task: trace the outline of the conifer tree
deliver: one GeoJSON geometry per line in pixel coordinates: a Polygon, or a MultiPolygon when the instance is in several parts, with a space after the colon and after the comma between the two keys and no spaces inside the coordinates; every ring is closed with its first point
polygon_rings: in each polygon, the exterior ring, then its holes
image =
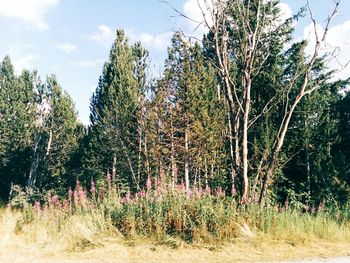
{"type": "Polygon", "coordinates": [[[145,67],[147,60],[148,53],[138,44],[130,46],[123,30],[117,30],[116,34],[116,38],[110,52],[109,60],[105,63],[102,74],[100,78],[98,86],[91,100],[91,112],[90,117],[91,125],[89,129],[89,142],[91,151],[89,154],[95,161],[86,164],[88,168],[96,177],[100,177],[104,174],[111,173],[113,177],[117,177],[120,183],[128,183],[130,187],[140,188],[140,182],[138,176],[138,169],[142,169],[139,164],[139,142],[142,141],[142,131],[140,132],[141,127],[143,106],[141,104],[144,95],[145,77],[145,67]]]}

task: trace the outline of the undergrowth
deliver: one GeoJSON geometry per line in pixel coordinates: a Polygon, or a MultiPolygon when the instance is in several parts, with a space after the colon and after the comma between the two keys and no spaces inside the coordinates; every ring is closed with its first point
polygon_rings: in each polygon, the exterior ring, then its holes
{"type": "Polygon", "coordinates": [[[30,202],[31,198],[27,198],[21,193],[21,201],[15,198],[13,202],[9,204],[7,209],[17,216],[16,233],[24,236],[29,242],[37,242],[49,247],[61,249],[68,251],[77,250],[98,246],[111,239],[121,241],[148,238],[159,244],[167,244],[175,248],[183,243],[196,244],[218,244],[226,242],[252,241],[261,239],[280,241],[296,245],[300,245],[319,240],[335,242],[350,242],[349,209],[330,209],[321,204],[318,208],[298,210],[290,207],[286,204],[282,207],[267,207],[263,209],[254,205],[247,207],[238,206],[235,199],[226,196],[221,189],[212,190],[208,187],[202,190],[192,189],[187,193],[182,185],[171,188],[159,182],[148,182],[146,190],[134,194],[128,193],[121,195],[107,178],[107,187],[97,190],[93,182],[89,191],[82,188],[78,182],[75,190],[69,190],[66,200],[52,193],[48,193],[39,200],[30,202]]]}

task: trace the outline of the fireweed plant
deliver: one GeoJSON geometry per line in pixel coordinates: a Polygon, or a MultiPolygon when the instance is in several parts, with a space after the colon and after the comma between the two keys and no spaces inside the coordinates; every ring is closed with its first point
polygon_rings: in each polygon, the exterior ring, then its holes
{"type": "Polygon", "coordinates": [[[307,204],[301,209],[292,208],[287,200],[283,206],[274,206],[262,208],[255,206],[244,207],[239,205],[234,198],[226,196],[222,188],[212,189],[208,186],[203,189],[193,188],[187,191],[183,183],[173,186],[158,178],[146,180],[146,188],[134,193],[127,191],[121,194],[108,174],[104,185],[97,187],[91,178],[90,189],[85,189],[77,179],[75,189],[69,188],[66,198],[61,197],[54,193],[48,192],[39,200],[28,202],[23,193],[17,194],[8,205],[7,210],[20,214],[17,224],[17,231],[23,233],[30,232],[32,238],[38,239],[37,234],[32,232],[38,225],[42,228],[50,228],[46,235],[50,237],[47,242],[59,239],[64,243],[69,232],[71,242],[66,249],[89,245],[96,245],[102,238],[115,237],[123,239],[148,238],[160,242],[170,239],[174,239],[190,243],[217,243],[266,238],[288,242],[294,244],[309,242],[315,239],[322,239],[332,241],[350,241],[350,214],[349,209],[328,208],[322,203],[317,207],[311,207],[307,204]],[[18,196],[22,198],[22,202],[18,202],[18,196]]]}

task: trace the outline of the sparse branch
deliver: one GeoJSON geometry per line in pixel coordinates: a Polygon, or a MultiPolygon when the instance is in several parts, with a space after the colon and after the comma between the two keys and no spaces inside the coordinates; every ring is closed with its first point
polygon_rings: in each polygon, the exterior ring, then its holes
{"type": "Polygon", "coordinates": [[[274,170],[277,165],[280,151],[284,143],[284,141],[289,125],[292,116],[294,112],[296,107],[302,99],[306,95],[310,94],[317,89],[318,85],[314,85],[311,89],[306,90],[311,78],[311,73],[316,60],[317,60],[320,48],[321,48],[321,43],[325,41],[331,22],[333,18],[337,12],[338,7],[340,3],[340,0],[335,1],[335,5],[333,10],[327,20],[326,26],[320,42],[319,39],[318,33],[316,29],[316,20],[314,19],[312,11],[310,7],[309,0],[307,0],[310,15],[314,25],[316,41],[312,57],[308,64],[306,66],[304,73],[304,77],[298,93],[291,106],[286,113],[282,121],[280,126],[279,133],[277,134],[271,159],[269,161],[269,167],[267,172],[264,178],[264,184],[261,193],[259,202],[262,207],[264,205],[264,201],[268,186],[268,182],[272,179],[274,170]]]}

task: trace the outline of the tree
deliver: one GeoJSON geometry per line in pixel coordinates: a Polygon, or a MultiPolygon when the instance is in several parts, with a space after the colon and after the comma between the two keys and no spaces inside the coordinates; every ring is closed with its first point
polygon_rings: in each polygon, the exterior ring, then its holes
{"type": "Polygon", "coordinates": [[[303,98],[317,90],[320,84],[324,79],[314,79],[313,68],[319,57],[320,44],[325,41],[329,27],[339,5],[339,1],[335,1],[335,8],[327,20],[324,32],[320,36],[316,30],[316,22],[311,15],[314,24],[316,43],[310,58],[306,59],[304,54],[306,43],[297,43],[291,48],[295,51],[299,51],[299,56],[298,66],[293,68],[289,75],[285,74],[281,75],[273,71],[275,82],[279,87],[285,87],[277,97],[265,97],[259,108],[252,100],[252,94],[262,91],[257,83],[259,74],[273,63],[282,68],[288,68],[288,61],[281,65],[277,65],[275,60],[271,61],[271,57],[280,58],[284,52],[283,48],[291,38],[292,18],[282,23],[278,20],[279,10],[277,1],[268,1],[256,0],[254,1],[217,1],[213,4],[212,25],[205,21],[210,31],[209,44],[215,52],[215,64],[223,81],[224,93],[228,102],[232,125],[236,134],[236,147],[235,151],[236,157],[235,161],[232,165],[242,179],[242,203],[248,203],[249,191],[254,200],[255,193],[248,190],[254,190],[259,181],[262,183],[259,200],[260,205],[264,205],[268,188],[273,180],[276,169],[279,165],[280,156],[290,122],[297,106],[303,98]],[[249,160],[249,143],[255,140],[250,136],[250,132],[259,118],[272,110],[278,110],[279,103],[274,102],[275,98],[283,102],[283,113],[280,122],[272,124],[278,129],[276,133],[270,133],[269,139],[271,146],[263,150],[258,162],[259,166],[253,181],[254,188],[250,189],[249,177],[251,177],[252,165],[249,160]],[[278,47],[274,51],[271,47],[278,47]],[[262,170],[264,175],[261,181],[262,170]]]}
{"type": "Polygon", "coordinates": [[[0,187],[1,191],[0,198],[7,198],[11,184],[24,184],[25,180],[28,175],[28,166],[30,162],[30,147],[33,140],[33,131],[35,116],[35,104],[32,78],[33,80],[33,74],[25,70],[19,77],[15,76],[12,64],[10,59],[7,55],[4,59],[0,67],[0,157],[1,161],[0,165],[1,183],[0,187]]]}
{"type": "Polygon", "coordinates": [[[87,154],[94,158],[94,162],[93,167],[87,164],[89,170],[93,172],[98,178],[107,172],[111,173],[113,177],[118,176],[120,182],[127,183],[133,188],[140,188],[140,182],[138,177],[140,166],[139,153],[142,134],[143,103],[145,84],[145,70],[148,53],[138,44],[130,46],[123,30],[117,30],[116,34],[116,38],[110,52],[109,60],[105,63],[102,74],[100,78],[98,86],[91,100],[91,112],[90,117],[91,125],[89,128],[89,142],[91,145],[91,152],[87,154]]]}
{"type": "Polygon", "coordinates": [[[158,140],[169,157],[162,162],[171,168],[171,185],[184,181],[186,190],[189,191],[191,184],[200,187],[215,179],[215,174],[220,174],[224,159],[221,155],[225,148],[224,125],[225,118],[222,105],[220,105],[217,90],[218,83],[215,70],[207,63],[202,49],[197,42],[192,45],[183,37],[181,32],[176,32],[172,39],[172,44],[168,51],[168,56],[166,60],[164,74],[158,83],[153,106],[149,111],[156,115],[157,121],[153,122],[158,128],[158,140]]]}
{"type": "Polygon", "coordinates": [[[70,159],[74,153],[78,148],[78,142],[80,130],[80,125],[77,119],[77,114],[72,100],[68,94],[62,90],[57,81],[55,76],[49,76],[44,84],[38,79],[36,83],[36,89],[37,107],[35,125],[35,138],[32,147],[32,162],[30,168],[29,176],[27,182],[28,187],[51,188],[61,189],[65,191],[68,182],[71,181],[70,176],[72,176],[69,165],[70,159]]]}

